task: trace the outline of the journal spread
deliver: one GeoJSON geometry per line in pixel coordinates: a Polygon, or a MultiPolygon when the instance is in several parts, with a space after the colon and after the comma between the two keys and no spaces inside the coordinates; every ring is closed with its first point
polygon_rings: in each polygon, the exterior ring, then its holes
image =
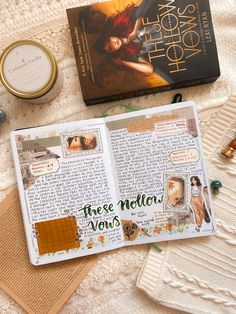
{"type": "Polygon", "coordinates": [[[97,253],[125,246],[169,240],[210,235],[215,233],[214,214],[211,203],[211,197],[204,162],[196,110],[193,101],[142,110],[110,117],[64,123],[15,131],[11,133],[11,141],[30,260],[35,265],[45,264],[97,253]]]}

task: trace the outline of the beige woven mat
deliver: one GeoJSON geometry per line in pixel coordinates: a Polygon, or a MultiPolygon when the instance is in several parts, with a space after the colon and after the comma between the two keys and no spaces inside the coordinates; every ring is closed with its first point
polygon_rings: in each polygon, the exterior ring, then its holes
{"type": "Polygon", "coordinates": [[[0,287],[4,289],[11,297],[29,313],[33,313],[38,314],[55,313],[61,308],[89,271],[97,260],[97,256],[79,258],[68,261],[42,266],[36,267],[30,264],[28,256],[20,206],[17,190],[13,189],[8,195],[0,204],[0,254],[1,258],[0,265],[0,287]]]}

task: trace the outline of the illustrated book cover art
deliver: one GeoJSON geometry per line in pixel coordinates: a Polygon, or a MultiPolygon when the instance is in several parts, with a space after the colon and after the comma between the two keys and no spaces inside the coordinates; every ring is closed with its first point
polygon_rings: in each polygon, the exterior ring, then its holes
{"type": "Polygon", "coordinates": [[[148,94],[160,91],[212,82],[216,80],[220,74],[217,52],[210,8],[208,0],[113,0],[108,2],[98,3],[76,8],[67,9],[67,13],[84,102],[88,105],[148,94]]]}
{"type": "Polygon", "coordinates": [[[210,235],[215,233],[215,223],[209,187],[204,165],[201,142],[194,102],[185,102],[176,104],[132,112],[109,117],[86,120],[20,130],[11,133],[11,139],[14,161],[30,259],[34,265],[39,265],[97,253],[125,246],[177,239],[210,235]]]}

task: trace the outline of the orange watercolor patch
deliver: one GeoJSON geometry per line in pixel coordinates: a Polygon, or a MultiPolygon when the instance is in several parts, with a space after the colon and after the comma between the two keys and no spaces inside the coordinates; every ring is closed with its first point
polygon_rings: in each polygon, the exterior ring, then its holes
{"type": "Polygon", "coordinates": [[[35,226],[37,236],[38,248],[40,255],[76,248],[80,247],[79,237],[77,227],[76,218],[73,216],[69,217],[52,220],[36,223],[35,226]]]}
{"type": "Polygon", "coordinates": [[[170,114],[172,115],[165,115],[161,114],[163,115],[158,115],[152,116],[148,118],[145,118],[141,120],[128,123],[127,128],[129,133],[130,132],[144,132],[151,131],[151,132],[155,130],[155,124],[159,122],[167,121],[171,120],[176,119],[176,115],[170,114]]]}

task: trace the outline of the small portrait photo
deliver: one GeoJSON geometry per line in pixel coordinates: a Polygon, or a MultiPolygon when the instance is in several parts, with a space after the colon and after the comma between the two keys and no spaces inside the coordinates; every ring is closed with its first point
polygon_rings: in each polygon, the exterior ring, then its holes
{"type": "Polygon", "coordinates": [[[95,149],[97,145],[96,136],[95,134],[91,133],[88,134],[71,136],[67,138],[67,149],[69,152],[76,153],[81,151],[95,149]]]}
{"type": "Polygon", "coordinates": [[[64,134],[62,134],[62,140],[64,151],[65,157],[73,155],[82,155],[94,153],[101,152],[101,146],[98,131],[92,131],[90,132],[82,131],[80,132],[75,132],[64,134]]]}

